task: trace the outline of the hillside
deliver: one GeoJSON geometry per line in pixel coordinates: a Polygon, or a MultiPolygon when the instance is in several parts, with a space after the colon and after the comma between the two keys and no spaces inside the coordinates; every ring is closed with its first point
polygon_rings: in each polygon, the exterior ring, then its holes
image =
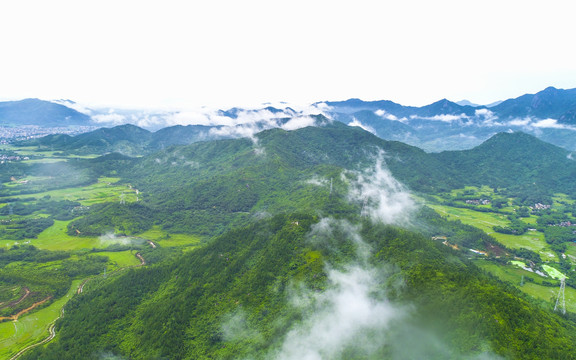
{"type": "MultiPolygon", "coordinates": [[[[475,266],[481,258],[491,270],[521,256],[543,266],[538,252],[515,247],[510,249],[463,221],[450,221],[418,203],[423,198],[444,198],[456,203],[465,186],[478,184],[499,187],[489,194],[507,201],[511,190],[533,191],[535,181],[541,194],[572,190],[561,182],[573,177],[574,166],[568,152],[523,133],[500,133],[472,150],[432,154],[400,142],[383,140],[360,128],[336,122],[294,130],[268,129],[248,138],[196,142],[192,144],[167,146],[162,150],[136,158],[115,153],[95,158],[71,158],[57,163],[18,163],[21,178],[33,174],[35,183],[3,186],[4,197],[10,204],[0,208],[1,213],[30,218],[55,216],[28,238],[60,226],[53,239],[64,238],[68,244],[102,244],[102,238],[119,238],[118,244],[106,248],[110,253],[120,250],[133,259],[135,252],[143,259],[139,267],[102,275],[101,263],[90,263],[90,274],[98,273],[66,305],[64,317],[57,323],[57,337],[46,346],[30,350],[23,359],[96,359],[117,356],[134,359],[163,358],[177,359],[210,358],[299,359],[309,357],[336,359],[457,359],[473,357],[524,359],[573,358],[576,328],[572,314],[558,315],[545,295],[535,300],[510,283],[502,283],[475,266]],[[62,181],[71,181],[77,201],[52,201],[52,196],[68,199],[62,181]],[[92,197],[76,216],[72,211],[80,201],[87,201],[85,187],[93,188],[92,197]],[[7,197],[29,192],[26,201],[13,201],[7,197]],[[418,347],[409,339],[418,336],[418,347]],[[489,250],[494,256],[481,255],[489,250]]],[[[126,126],[95,132],[102,141],[150,142],[153,135],[139,128],[126,126]]],[[[531,279],[544,292],[557,289],[555,279],[531,279]]],[[[501,210],[489,207],[490,218],[505,226],[510,221],[501,210]]],[[[45,294],[62,294],[70,280],[63,278],[57,289],[46,289],[45,294]]],[[[73,258],[102,250],[92,247],[75,252],[73,258]]],[[[556,264],[547,261],[546,265],[570,269],[568,259],[556,264]]],[[[66,137],[59,140],[66,145],[77,140],[66,137]]],[[[19,230],[6,225],[5,233],[19,230]]]]}
{"type": "Polygon", "coordinates": [[[277,129],[268,130],[258,134],[256,145],[249,139],[225,140],[206,142],[171,148],[139,159],[132,167],[123,169],[122,176],[144,193],[148,204],[157,214],[170,213],[170,219],[158,219],[167,230],[179,232],[199,231],[203,234],[217,234],[237,222],[246,222],[254,212],[266,212],[314,210],[330,212],[337,208],[343,211],[357,211],[347,205],[346,192],[347,182],[354,178],[356,173],[374,166],[376,161],[384,161],[394,176],[416,191],[437,191],[448,188],[451,180],[447,180],[441,164],[421,150],[398,142],[384,141],[363,130],[336,123],[325,127],[309,127],[293,131],[277,129]],[[325,200],[330,194],[330,181],[334,190],[329,202],[325,200]]]}
{"type": "Polygon", "coordinates": [[[357,227],[345,221],[321,219],[303,213],[273,217],[225,234],[205,247],[160,265],[129,271],[70,301],[65,318],[58,324],[58,341],[24,355],[23,359],[95,359],[103,354],[139,359],[158,358],[185,359],[219,358],[293,359],[306,357],[388,359],[407,358],[445,359],[476,355],[491,356],[495,354],[515,359],[574,358],[575,330],[574,325],[537,307],[509,288],[490,278],[447,248],[409,231],[365,222],[357,227]],[[418,344],[413,344],[406,335],[418,333],[418,344]],[[537,341],[546,336],[548,342],[537,341]]]}
{"type": "Polygon", "coordinates": [[[557,119],[564,123],[572,124],[576,124],[576,117],[574,117],[576,109],[576,89],[563,90],[549,87],[535,94],[528,94],[512,99],[507,100],[496,106],[491,109],[502,117],[517,118],[531,116],[543,119],[550,118],[557,119]]]}
{"type": "MultiPolygon", "coordinates": [[[[334,207],[355,211],[346,204],[346,189],[349,181],[379,161],[401,182],[411,191],[432,194],[470,185],[487,185],[494,188],[507,188],[513,194],[528,194],[532,197],[544,198],[558,192],[576,194],[576,189],[570,180],[576,176],[576,164],[568,158],[569,152],[523,133],[500,133],[472,150],[447,152],[431,154],[397,141],[385,141],[357,127],[350,127],[337,122],[323,127],[309,127],[293,131],[273,129],[259,133],[255,139],[234,139],[199,142],[182,146],[173,146],[131,162],[124,161],[128,166],[117,166],[112,161],[109,170],[94,161],[76,161],[79,167],[84,162],[93,174],[104,174],[113,171],[138,188],[158,223],[167,231],[211,235],[220,234],[230,227],[245,223],[254,212],[300,211],[306,209],[330,212],[334,207]],[[334,188],[329,204],[314,196],[318,191],[325,196],[329,195],[330,187],[334,188]]],[[[122,139],[120,143],[137,154],[144,146],[138,141],[150,136],[146,131],[141,135],[138,127],[122,126],[136,135],[109,137],[94,143],[100,145],[107,139],[122,139]]],[[[90,215],[84,221],[75,223],[81,232],[92,233],[90,215]]],[[[74,140],[94,137],[87,134],[70,139],[66,138],[67,144],[95,144],[74,140]]],[[[103,153],[120,146],[96,148],[103,153]]],[[[121,128],[104,129],[99,133],[116,132],[121,128]]]]}
{"type": "Polygon", "coordinates": [[[0,124],[5,125],[34,125],[46,127],[63,127],[71,125],[90,125],[90,117],[66,106],[50,102],[37,99],[26,99],[18,101],[14,101],[0,102],[0,124]]]}
{"type": "Polygon", "coordinates": [[[15,145],[20,146],[41,146],[53,150],[76,154],[104,154],[114,152],[122,153],[127,155],[136,156],[144,153],[152,137],[149,131],[133,125],[127,124],[109,128],[100,128],[93,131],[77,135],[72,137],[67,135],[57,134],[20,142],[15,145]]]}
{"type": "Polygon", "coordinates": [[[480,145],[470,150],[458,151],[450,151],[430,155],[434,158],[443,163],[449,171],[458,172],[465,183],[479,185],[489,185],[495,187],[516,187],[521,186],[525,188],[530,186],[541,192],[564,192],[576,195],[576,188],[572,181],[576,176],[576,162],[568,157],[570,152],[524,133],[499,133],[480,145]]]}

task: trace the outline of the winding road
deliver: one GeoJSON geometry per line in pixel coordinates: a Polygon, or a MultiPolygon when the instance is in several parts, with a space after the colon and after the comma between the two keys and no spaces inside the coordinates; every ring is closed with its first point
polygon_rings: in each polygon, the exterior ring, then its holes
{"type": "Polygon", "coordinates": [[[55,330],[55,324],[64,314],[64,306],[61,310],[60,315],[50,324],[49,329],[49,336],[43,340],[37,343],[33,344],[30,345],[21,350],[8,360],[15,360],[25,352],[33,348],[44,344],[52,340],[55,336],[56,335],[55,330]]]}
{"type": "MultiPolygon", "coordinates": [[[[49,336],[39,342],[30,345],[22,349],[8,360],[15,360],[25,352],[31,349],[49,342],[55,337],[55,325],[58,320],[63,317],[64,313],[64,307],[61,308],[60,314],[50,325],[48,329],[49,331],[49,336]]],[[[91,278],[88,278],[83,281],[77,290],[77,294],[81,294],[85,285],[91,278]]],[[[139,252],[134,255],[142,262],[136,266],[143,266],[147,263],[139,252]]],[[[25,310],[26,312],[31,310],[35,307],[50,299],[48,298],[39,303],[35,304],[30,308],[25,310]]],[[[122,268],[117,271],[123,270],[127,268],[122,268]]],[[[17,316],[20,316],[22,312],[16,315],[17,316]]],[[[12,320],[17,321],[17,317],[12,320]]]]}

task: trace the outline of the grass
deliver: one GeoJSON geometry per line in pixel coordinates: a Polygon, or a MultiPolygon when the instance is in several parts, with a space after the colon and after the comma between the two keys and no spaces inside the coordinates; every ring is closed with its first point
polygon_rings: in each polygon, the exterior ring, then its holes
{"type": "Polygon", "coordinates": [[[129,250],[118,252],[103,252],[95,253],[92,255],[101,256],[105,256],[109,258],[107,265],[107,271],[112,271],[117,270],[121,268],[132,266],[140,265],[140,260],[135,256],[135,252],[129,250]]]}
{"type": "MultiPolygon", "coordinates": [[[[114,178],[100,178],[98,182],[87,186],[75,187],[47,191],[15,196],[6,197],[6,199],[15,198],[23,200],[31,198],[41,198],[45,196],[50,196],[52,200],[64,200],[79,201],[82,205],[89,206],[98,203],[120,201],[121,194],[124,193],[126,202],[132,202],[136,201],[136,197],[135,190],[129,188],[125,185],[118,185],[114,184],[120,179],[114,178]]],[[[13,184],[5,183],[4,186],[10,187],[13,184]]]]}
{"type": "Polygon", "coordinates": [[[507,226],[509,223],[505,215],[488,212],[481,212],[463,208],[459,208],[435,204],[426,204],[441,215],[447,217],[452,220],[459,220],[463,223],[479,228],[495,238],[499,242],[509,248],[525,248],[540,253],[545,261],[557,259],[556,255],[545,241],[543,232],[529,231],[522,235],[501,234],[494,231],[492,226],[507,226]]]}
{"type": "Polygon", "coordinates": [[[71,236],[66,233],[68,225],[71,221],[61,221],[55,220],[53,225],[39,234],[37,239],[32,239],[30,243],[40,249],[53,250],[76,250],[97,247],[99,246],[99,240],[95,237],[81,237],[71,236]]]}
{"type": "Polygon", "coordinates": [[[161,230],[158,226],[154,226],[153,228],[145,232],[138,235],[137,236],[144,239],[153,241],[153,242],[165,247],[171,247],[193,245],[199,245],[202,239],[197,236],[186,234],[169,234],[169,236],[167,232],[161,230]]]}
{"type": "Polygon", "coordinates": [[[0,323],[0,359],[8,359],[22,349],[29,345],[39,342],[49,335],[48,330],[50,326],[59,316],[63,307],[76,292],[81,280],[75,280],[72,285],[66,296],[62,297],[46,307],[23,316],[16,321],[9,321],[0,323]]]}
{"type": "Polygon", "coordinates": [[[2,146],[8,150],[17,152],[20,156],[41,156],[44,158],[41,160],[48,160],[52,159],[57,158],[64,160],[70,158],[94,158],[100,156],[99,154],[93,154],[81,155],[69,154],[64,156],[60,155],[63,152],[59,150],[53,150],[41,149],[37,146],[24,146],[22,147],[10,145],[4,145],[2,146]]]}
{"type": "MultiPolygon", "coordinates": [[[[550,309],[554,307],[559,290],[559,286],[555,287],[543,286],[541,281],[550,281],[550,278],[544,278],[536,274],[519,268],[515,266],[506,266],[500,265],[484,260],[478,260],[474,262],[482,268],[502,280],[510,283],[525,293],[537,299],[548,302],[550,309]],[[525,281],[527,277],[534,279],[534,282],[525,281]],[[524,283],[521,287],[522,276],[526,277],[524,283]]],[[[566,310],[572,312],[576,312],[576,290],[570,287],[566,286],[565,290],[566,310]]]]}
{"type": "Polygon", "coordinates": [[[541,266],[544,270],[551,278],[559,280],[563,278],[568,277],[556,269],[548,265],[545,264],[541,266]]]}

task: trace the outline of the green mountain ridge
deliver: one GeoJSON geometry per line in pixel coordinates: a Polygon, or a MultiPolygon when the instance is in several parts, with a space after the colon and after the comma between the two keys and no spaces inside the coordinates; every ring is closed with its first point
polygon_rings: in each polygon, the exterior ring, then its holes
{"type": "MultiPolygon", "coordinates": [[[[71,301],[58,327],[59,341],[25,355],[23,359],[95,359],[107,352],[133,359],[274,358],[285,350],[287,337],[295,328],[304,331],[310,324],[305,319],[322,308],[301,308],[290,303],[290,288],[301,287],[308,294],[331,291],[335,285],[329,268],[337,267],[342,275],[352,271],[348,264],[358,261],[358,245],[344,227],[332,224],[334,230],[322,233],[316,217],[303,214],[276,216],[227,233],[205,247],[163,264],[130,271],[71,301]]],[[[403,358],[412,351],[414,357],[430,359],[460,358],[489,351],[511,358],[573,358],[574,325],[535,306],[517,292],[490,278],[446,247],[406,230],[364,222],[358,232],[371,248],[367,266],[389,279],[372,285],[370,292],[378,295],[373,301],[390,304],[390,309],[406,317],[400,323],[390,320],[394,325],[389,329],[386,324],[375,327],[359,325],[356,334],[342,343],[334,358],[403,358]],[[421,336],[402,340],[403,336],[416,329],[421,336]],[[413,312],[404,313],[401,304],[415,305],[413,312]],[[379,345],[375,348],[363,347],[367,340],[379,345]],[[388,264],[396,266],[396,270],[386,276],[388,264]],[[394,283],[405,284],[395,290],[394,283]],[[542,337],[549,338],[547,342],[537,341],[542,337]],[[399,346],[413,346],[400,350],[399,346]]],[[[317,344],[319,354],[332,354],[330,347],[317,344]]]]}
{"type": "Polygon", "coordinates": [[[525,133],[516,132],[514,133],[499,133],[474,149],[457,152],[451,151],[431,155],[443,163],[448,169],[465,177],[464,181],[468,184],[486,184],[496,187],[515,187],[519,184],[530,185],[543,191],[548,190],[562,191],[572,194],[576,192],[572,179],[576,178],[576,162],[569,158],[570,152],[566,150],[545,142],[525,133]]]}
{"type": "Polygon", "coordinates": [[[416,209],[406,190],[425,196],[475,184],[514,188],[518,191],[533,191],[534,181],[543,194],[575,191],[561,182],[573,177],[576,168],[567,151],[522,133],[501,133],[472,150],[432,154],[400,142],[383,140],[362,129],[335,122],[321,127],[308,127],[292,131],[269,129],[250,138],[209,141],[170,147],[135,159],[113,153],[93,159],[77,159],[70,163],[90,174],[115,175],[140,192],[140,202],[123,204],[118,202],[92,205],[87,214],[68,223],[68,233],[81,236],[109,233],[138,236],[153,227],[167,237],[180,233],[202,236],[202,247],[165,253],[162,247],[147,249],[142,255],[156,260],[145,266],[91,281],[83,293],[71,299],[57,327],[58,336],[49,344],[24,354],[22,359],[96,359],[115,356],[132,359],[192,359],[215,358],[294,359],[309,356],[334,359],[420,359],[509,358],[514,359],[575,358],[576,327],[572,313],[565,316],[552,312],[548,302],[539,302],[480,270],[468,258],[468,252],[460,252],[431,239],[439,234],[451,236],[457,244],[480,250],[497,243],[481,231],[444,218],[427,208],[416,209]],[[379,206],[407,214],[385,226],[379,206]]]}

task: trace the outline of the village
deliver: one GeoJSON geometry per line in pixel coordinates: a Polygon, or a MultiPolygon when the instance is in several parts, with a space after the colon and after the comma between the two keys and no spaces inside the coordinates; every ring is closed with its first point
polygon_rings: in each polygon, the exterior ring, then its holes
{"type": "Polygon", "coordinates": [[[12,127],[8,126],[0,126],[0,145],[7,145],[19,141],[32,139],[54,134],[60,134],[75,135],[91,131],[99,128],[92,126],[55,127],[44,127],[33,125],[24,125],[22,126],[16,126],[12,127]]]}

